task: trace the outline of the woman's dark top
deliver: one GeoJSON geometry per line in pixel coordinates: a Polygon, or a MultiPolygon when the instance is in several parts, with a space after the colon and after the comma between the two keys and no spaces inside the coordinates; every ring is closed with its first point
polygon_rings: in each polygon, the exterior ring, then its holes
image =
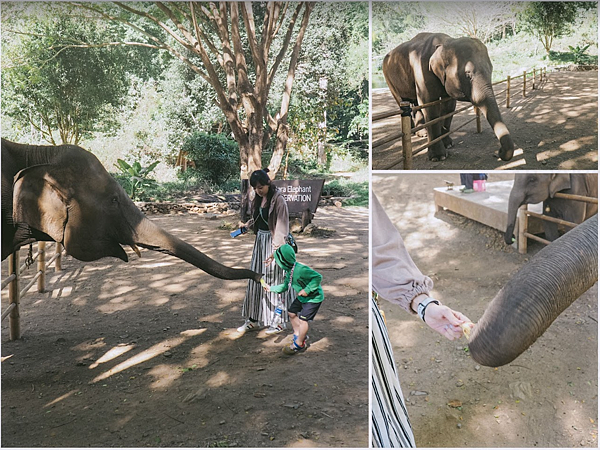
{"type": "Polygon", "coordinates": [[[261,207],[259,216],[255,219],[258,225],[258,229],[267,231],[269,230],[268,221],[269,208],[268,206],[264,208],[261,207]]]}

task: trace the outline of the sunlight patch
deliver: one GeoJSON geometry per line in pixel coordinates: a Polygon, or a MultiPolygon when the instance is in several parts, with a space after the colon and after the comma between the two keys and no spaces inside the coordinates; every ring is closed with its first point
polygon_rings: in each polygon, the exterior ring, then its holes
{"type": "Polygon", "coordinates": [[[175,347],[186,341],[188,338],[172,338],[161,343],[157,344],[119,364],[113,368],[95,377],[90,383],[92,384],[110,377],[115,374],[142,363],[161,355],[166,351],[173,347],[175,347]]]}
{"type": "Polygon", "coordinates": [[[45,407],[49,407],[69,397],[78,391],[79,390],[75,389],[63,395],[58,397],[54,400],[43,406],[45,407]]]}
{"type": "Polygon", "coordinates": [[[206,384],[212,387],[219,387],[224,385],[229,384],[230,379],[229,374],[223,371],[220,371],[209,379],[206,384]]]}
{"type": "Polygon", "coordinates": [[[353,317],[347,316],[337,316],[332,322],[336,323],[347,324],[351,324],[356,321],[355,320],[353,317]]]}
{"type": "Polygon", "coordinates": [[[111,349],[89,366],[90,370],[96,368],[100,364],[102,364],[120,356],[136,347],[132,344],[127,345],[125,344],[121,344],[111,349]]]}

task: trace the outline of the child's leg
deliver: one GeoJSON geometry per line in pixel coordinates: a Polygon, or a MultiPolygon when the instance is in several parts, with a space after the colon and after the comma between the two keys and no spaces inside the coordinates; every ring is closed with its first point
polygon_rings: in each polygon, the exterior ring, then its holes
{"type": "Polygon", "coordinates": [[[303,345],[306,338],[306,336],[308,332],[309,326],[308,322],[299,318],[298,319],[298,329],[297,333],[295,328],[295,334],[297,337],[297,342],[299,346],[303,345]]]}
{"type": "Polygon", "coordinates": [[[297,314],[290,312],[288,312],[290,322],[294,331],[294,335],[298,336],[299,328],[300,323],[299,325],[300,320],[297,315],[297,314]]]}

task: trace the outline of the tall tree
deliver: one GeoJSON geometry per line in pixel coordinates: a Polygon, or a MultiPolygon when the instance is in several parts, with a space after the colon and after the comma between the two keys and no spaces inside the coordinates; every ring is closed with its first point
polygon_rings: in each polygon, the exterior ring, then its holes
{"type": "Polygon", "coordinates": [[[523,20],[528,31],[539,39],[549,55],[554,39],[560,37],[570,30],[570,28],[576,17],[578,9],[582,6],[582,2],[563,2],[546,1],[542,2],[528,2],[523,14],[523,20]]]}
{"type": "Polygon", "coordinates": [[[3,8],[3,42],[7,37],[12,45],[4,45],[2,75],[2,107],[4,112],[23,127],[30,127],[38,131],[44,140],[56,145],[57,134],[62,143],[77,144],[86,135],[92,132],[116,126],[114,119],[115,108],[119,106],[128,89],[128,77],[125,72],[131,55],[121,50],[102,47],[81,49],[80,45],[107,32],[95,22],[77,20],[65,15],[53,15],[40,6],[35,8],[14,4],[7,9],[3,8]]]}
{"type": "Polygon", "coordinates": [[[303,39],[314,3],[308,2],[291,3],[285,2],[272,2],[258,4],[250,2],[188,3],[172,2],[132,3],[114,2],[120,12],[103,3],[78,3],[79,7],[95,12],[98,16],[125,24],[136,32],[135,40],[121,43],[131,45],[142,45],[167,51],[185,63],[196,73],[210,84],[216,93],[216,102],[223,113],[240,148],[241,179],[246,181],[250,172],[261,167],[261,155],[265,144],[272,136],[276,136],[276,143],[269,167],[274,174],[279,169],[289,134],[288,112],[296,69],[303,39]],[[268,108],[273,80],[285,61],[287,61],[285,85],[280,95],[279,108],[272,112],[268,108]],[[135,15],[141,20],[133,20],[135,15]]]}

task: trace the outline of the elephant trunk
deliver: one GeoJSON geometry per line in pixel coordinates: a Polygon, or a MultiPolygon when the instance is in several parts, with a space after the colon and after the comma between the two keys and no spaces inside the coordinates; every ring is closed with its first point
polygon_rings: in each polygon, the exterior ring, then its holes
{"type": "Polygon", "coordinates": [[[227,267],[217,262],[184,241],[172,235],[156,225],[150,220],[144,217],[135,229],[135,244],[149,249],[166,253],[181,259],[195,266],[213,276],[222,279],[232,280],[235,279],[250,279],[259,282],[262,275],[247,269],[238,269],[227,267]]]}
{"type": "Polygon", "coordinates": [[[524,195],[521,195],[520,191],[513,189],[510,194],[508,206],[507,223],[504,239],[507,245],[511,245],[513,241],[513,234],[516,222],[518,210],[520,206],[524,204],[524,195]]]}
{"type": "Polygon", "coordinates": [[[514,143],[511,137],[508,129],[504,123],[497,103],[491,85],[487,85],[479,89],[474,83],[473,88],[473,104],[479,108],[486,118],[501,145],[498,155],[503,161],[508,161],[513,157],[514,151],[514,143]],[[480,95],[474,95],[477,91],[480,95]]]}
{"type": "Polygon", "coordinates": [[[543,249],[524,267],[514,275],[491,302],[472,332],[469,347],[473,359],[480,364],[492,367],[498,367],[511,362],[531,345],[567,307],[591,287],[598,280],[598,220],[596,215],[589,219],[543,249]]]}

